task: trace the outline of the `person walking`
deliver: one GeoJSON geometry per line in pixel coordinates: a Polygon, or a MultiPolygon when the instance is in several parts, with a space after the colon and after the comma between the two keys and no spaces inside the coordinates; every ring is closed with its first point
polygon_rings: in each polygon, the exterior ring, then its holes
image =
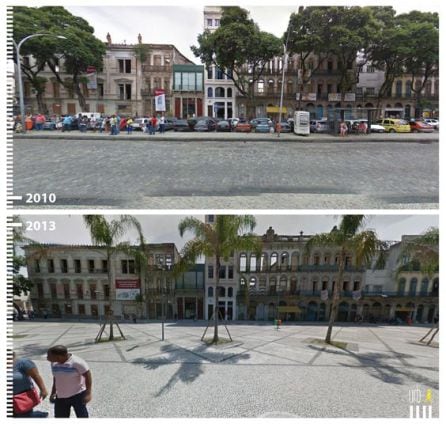
{"type": "Polygon", "coordinates": [[[159,120],[159,131],[162,135],[165,131],[165,116],[163,115],[162,114],[159,120]]]}
{"type": "MultiPolygon", "coordinates": [[[[29,391],[34,389],[35,385],[40,389],[39,398],[42,400],[48,396],[48,392],[41,376],[35,364],[32,360],[25,358],[17,359],[14,351],[13,353],[13,396],[29,391]]],[[[38,411],[34,411],[32,406],[30,410],[22,412],[18,412],[15,407],[13,412],[13,416],[18,418],[23,417],[23,418],[40,417],[44,418],[48,416],[48,412],[38,411]]]]}
{"type": "Polygon", "coordinates": [[[127,129],[127,133],[128,135],[132,134],[133,126],[132,127],[133,121],[133,120],[130,116],[129,119],[128,117],[126,123],[127,129]]]}
{"type": "Polygon", "coordinates": [[[70,131],[71,129],[72,121],[72,117],[70,115],[66,115],[63,120],[63,123],[62,132],[66,131],[70,131]]]}
{"type": "Polygon", "coordinates": [[[50,401],[55,403],[54,412],[55,418],[69,418],[72,406],[77,418],[88,418],[89,414],[86,405],[92,400],[92,376],[88,364],[81,358],[68,352],[66,346],[59,345],[48,348],[47,359],[51,364],[51,368],[53,376],[53,384],[50,397],[50,401]]]}
{"type": "Polygon", "coordinates": [[[151,130],[150,134],[155,135],[156,131],[157,124],[158,122],[156,115],[153,115],[151,119],[151,130]]]}

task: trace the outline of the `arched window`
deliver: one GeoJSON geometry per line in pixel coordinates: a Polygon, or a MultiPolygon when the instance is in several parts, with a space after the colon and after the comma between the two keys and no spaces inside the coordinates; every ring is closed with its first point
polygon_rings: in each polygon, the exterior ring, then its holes
{"type": "Polygon", "coordinates": [[[268,256],[265,252],[261,254],[260,262],[261,260],[260,267],[261,271],[267,271],[268,269],[268,256]]]}
{"type": "Polygon", "coordinates": [[[243,289],[246,287],[246,279],[243,277],[241,277],[240,280],[240,288],[243,289]]]}
{"type": "Polygon", "coordinates": [[[405,93],[406,97],[411,97],[412,92],[411,89],[411,83],[410,81],[406,81],[405,88],[405,93]]]}
{"type": "Polygon", "coordinates": [[[255,289],[256,287],[257,280],[256,277],[252,276],[249,281],[249,288],[251,289],[255,289]]]}
{"type": "Polygon", "coordinates": [[[275,270],[277,268],[278,258],[278,254],[275,252],[274,251],[271,255],[270,260],[270,268],[271,270],[275,270]]]}
{"type": "Polygon", "coordinates": [[[398,294],[402,295],[405,292],[406,280],[405,278],[400,278],[398,282],[398,294]]]}
{"type": "Polygon", "coordinates": [[[222,98],[220,97],[225,97],[225,91],[223,87],[217,87],[215,90],[215,97],[222,98]]]}
{"type": "Polygon", "coordinates": [[[245,253],[241,253],[239,259],[239,266],[240,272],[246,272],[247,268],[247,256],[245,253]]]}
{"type": "Polygon", "coordinates": [[[402,81],[400,80],[399,79],[396,83],[396,95],[397,97],[401,97],[402,95],[402,81]]]}
{"type": "Polygon", "coordinates": [[[251,253],[250,257],[250,261],[249,268],[251,272],[252,272],[256,271],[257,265],[257,259],[255,254],[253,253],[251,253]]]}
{"type": "Polygon", "coordinates": [[[207,91],[208,95],[207,93],[208,98],[212,98],[213,96],[213,88],[211,87],[209,87],[207,91]]]}
{"type": "Polygon", "coordinates": [[[293,252],[291,256],[291,270],[296,272],[299,264],[299,253],[297,252],[293,252]]]}
{"type": "Polygon", "coordinates": [[[286,270],[288,268],[289,260],[289,256],[288,252],[283,252],[281,255],[281,263],[280,261],[281,268],[282,270],[286,270]]]}
{"type": "Polygon", "coordinates": [[[429,282],[428,278],[425,277],[422,281],[421,286],[420,295],[427,295],[428,293],[429,282]]]}
{"type": "Polygon", "coordinates": [[[208,288],[208,297],[211,298],[214,296],[214,291],[212,286],[211,286],[209,287],[208,288]]]}
{"type": "Polygon", "coordinates": [[[281,276],[279,283],[279,287],[280,291],[285,292],[287,288],[287,277],[285,276],[281,276]]]}
{"type": "Polygon", "coordinates": [[[410,295],[414,295],[416,294],[418,281],[415,277],[410,280],[410,295]]]}

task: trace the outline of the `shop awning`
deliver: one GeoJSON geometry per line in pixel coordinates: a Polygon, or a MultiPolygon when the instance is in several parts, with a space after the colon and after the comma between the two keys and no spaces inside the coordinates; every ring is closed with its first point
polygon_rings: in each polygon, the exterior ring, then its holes
{"type": "MultiPolygon", "coordinates": [[[[267,106],[266,111],[268,113],[280,113],[280,107],[276,106],[267,106]]],[[[283,106],[282,107],[282,114],[287,113],[287,108],[283,106]]]]}

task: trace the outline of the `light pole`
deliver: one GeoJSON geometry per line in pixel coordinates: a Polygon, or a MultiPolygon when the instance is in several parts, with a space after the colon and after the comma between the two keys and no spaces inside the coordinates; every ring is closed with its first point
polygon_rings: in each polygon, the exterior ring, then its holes
{"type": "Polygon", "coordinates": [[[16,50],[17,62],[17,76],[19,88],[19,93],[20,111],[21,117],[22,131],[26,131],[25,122],[25,110],[24,101],[23,84],[21,72],[21,64],[20,49],[24,42],[32,38],[40,36],[48,36],[57,38],[62,39],[66,39],[66,37],[59,35],[48,34],[42,33],[37,33],[28,36],[24,38],[17,44],[14,39],[12,40],[16,50]]]}
{"type": "Polygon", "coordinates": [[[280,137],[281,124],[282,114],[283,101],[284,91],[285,68],[285,67],[287,63],[287,49],[289,38],[291,26],[289,23],[287,33],[287,37],[284,45],[283,46],[283,52],[282,73],[281,93],[280,95],[279,116],[278,128],[278,132],[277,136],[280,137]]]}

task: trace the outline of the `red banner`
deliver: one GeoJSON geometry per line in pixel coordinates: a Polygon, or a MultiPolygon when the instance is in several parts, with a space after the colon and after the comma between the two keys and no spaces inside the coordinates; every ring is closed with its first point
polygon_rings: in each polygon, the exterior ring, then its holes
{"type": "Polygon", "coordinates": [[[117,280],[119,279],[115,280],[116,285],[116,289],[139,289],[140,287],[140,281],[138,280],[117,280]]]}

